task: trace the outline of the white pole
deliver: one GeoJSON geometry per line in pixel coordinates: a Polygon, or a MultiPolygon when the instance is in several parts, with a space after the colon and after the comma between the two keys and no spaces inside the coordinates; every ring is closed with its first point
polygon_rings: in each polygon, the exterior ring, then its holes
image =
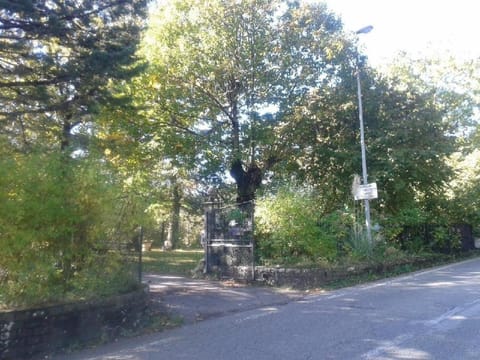
{"type": "MultiPolygon", "coordinates": [[[[356,71],[357,86],[358,106],[360,129],[361,157],[362,157],[362,169],[363,185],[368,185],[368,180],[366,158],[365,140],[364,131],[363,113],[362,96],[361,87],[359,57],[357,52],[356,71]]],[[[367,238],[370,244],[372,244],[371,223],[370,216],[370,212],[369,199],[364,200],[365,215],[367,234],[367,238]]],[[[370,32],[374,27],[371,26],[367,26],[355,32],[357,34],[361,34],[370,32]]]]}

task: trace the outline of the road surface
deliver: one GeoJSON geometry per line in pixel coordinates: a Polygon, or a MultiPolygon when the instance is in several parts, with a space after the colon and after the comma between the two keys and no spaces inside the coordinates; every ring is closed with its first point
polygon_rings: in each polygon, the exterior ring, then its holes
{"type": "Polygon", "coordinates": [[[127,340],[59,358],[73,360],[156,360],[188,359],[209,360],[223,359],[234,360],[257,359],[261,360],[338,359],[480,359],[480,258],[464,262],[417,273],[402,277],[305,297],[283,305],[269,306],[210,319],[153,335],[127,340]]]}

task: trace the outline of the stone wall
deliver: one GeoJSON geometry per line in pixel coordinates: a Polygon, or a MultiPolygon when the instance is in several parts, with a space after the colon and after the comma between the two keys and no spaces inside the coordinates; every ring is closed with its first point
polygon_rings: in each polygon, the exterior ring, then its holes
{"type": "Polygon", "coordinates": [[[275,267],[269,267],[257,266],[255,269],[255,281],[263,283],[273,286],[287,286],[296,289],[304,289],[318,287],[333,281],[343,279],[348,276],[361,273],[361,270],[353,268],[347,269],[326,269],[318,268],[304,269],[275,267]]]}
{"type": "Polygon", "coordinates": [[[305,289],[319,287],[334,281],[346,279],[352,276],[368,274],[382,274],[389,273],[405,265],[421,267],[432,265],[432,261],[428,259],[418,259],[415,261],[401,261],[389,264],[368,265],[329,269],[319,268],[306,268],[304,269],[294,268],[255,266],[255,281],[272,286],[287,286],[296,289],[305,289]]]}
{"type": "Polygon", "coordinates": [[[105,299],[65,304],[33,309],[14,311],[0,311],[0,359],[7,360],[16,360],[33,358],[38,359],[47,354],[55,352],[61,349],[78,347],[97,343],[117,336],[122,330],[135,328],[139,326],[148,304],[148,288],[142,288],[134,292],[105,299]]]}
{"type": "Polygon", "coordinates": [[[207,246],[207,257],[208,261],[206,265],[206,273],[211,274],[215,274],[221,277],[233,278],[237,280],[252,280],[253,258],[253,247],[249,245],[223,244],[219,244],[215,246],[207,246]]]}

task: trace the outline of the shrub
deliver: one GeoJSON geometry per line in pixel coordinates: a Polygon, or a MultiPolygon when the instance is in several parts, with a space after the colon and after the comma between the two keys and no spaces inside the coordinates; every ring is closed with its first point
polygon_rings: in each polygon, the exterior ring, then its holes
{"type": "Polygon", "coordinates": [[[455,219],[444,213],[437,211],[434,215],[417,207],[412,207],[408,209],[404,209],[398,213],[390,216],[383,222],[384,234],[388,244],[398,247],[411,253],[434,252],[449,253],[461,250],[461,238],[457,231],[454,223],[455,219]]]}
{"type": "Polygon", "coordinates": [[[337,256],[338,245],[348,232],[339,213],[333,213],[322,216],[314,197],[310,192],[303,189],[292,190],[283,188],[279,190],[275,195],[267,196],[257,201],[256,205],[255,220],[257,251],[261,259],[285,263],[301,262],[302,260],[313,261],[321,259],[331,260],[337,256]]]}
{"type": "Polygon", "coordinates": [[[120,200],[121,189],[112,181],[111,175],[101,163],[86,159],[76,160],[60,155],[29,154],[5,157],[0,160],[0,167],[5,170],[0,173],[0,257],[0,303],[23,306],[57,301],[75,297],[89,297],[96,293],[101,294],[122,292],[135,286],[135,278],[122,270],[122,260],[113,252],[107,250],[107,244],[122,241],[118,236],[119,231],[130,226],[120,213],[125,213],[125,203],[120,200]]]}

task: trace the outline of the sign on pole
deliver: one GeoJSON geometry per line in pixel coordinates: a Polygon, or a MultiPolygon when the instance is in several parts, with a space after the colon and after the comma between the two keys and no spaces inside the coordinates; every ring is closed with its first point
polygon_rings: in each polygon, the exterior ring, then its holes
{"type": "Polygon", "coordinates": [[[377,185],[376,183],[370,183],[366,185],[358,185],[355,190],[354,197],[355,200],[369,200],[378,198],[377,185]]]}

